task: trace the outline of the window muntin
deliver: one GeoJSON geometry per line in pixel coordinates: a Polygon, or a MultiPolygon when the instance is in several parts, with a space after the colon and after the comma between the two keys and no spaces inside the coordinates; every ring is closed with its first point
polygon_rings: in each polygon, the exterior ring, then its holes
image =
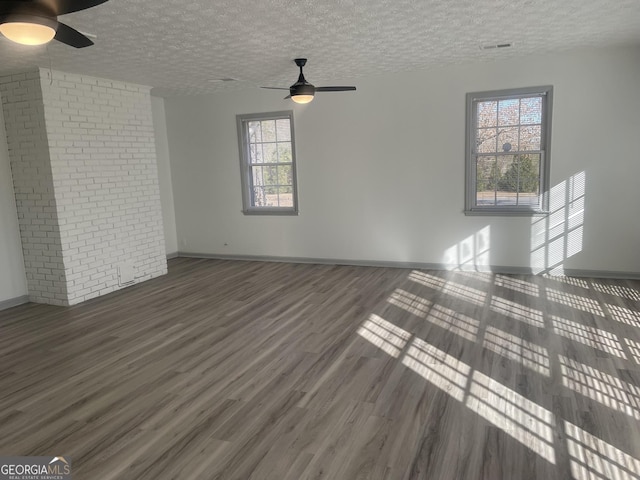
{"type": "Polygon", "coordinates": [[[289,111],[259,114],[238,115],[237,119],[240,144],[240,154],[243,194],[243,210],[245,214],[297,214],[297,198],[293,120],[293,113],[289,111]]]}
{"type": "Polygon", "coordinates": [[[523,214],[542,213],[545,209],[545,194],[548,190],[550,115],[552,87],[537,87],[493,92],[472,93],[467,95],[467,187],[466,214],[523,214]]]}

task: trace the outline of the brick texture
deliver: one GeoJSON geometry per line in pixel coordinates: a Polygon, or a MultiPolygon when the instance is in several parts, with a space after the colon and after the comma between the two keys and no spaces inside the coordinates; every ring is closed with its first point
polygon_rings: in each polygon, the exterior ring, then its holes
{"type": "Polygon", "coordinates": [[[2,97],[30,297],[34,302],[71,305],[120,289],[117,267],[123,263],[133,263],[136,283],[167,272],[149,88],[74,74],[39,70],[0,78],[0,93],[2,97]]]}

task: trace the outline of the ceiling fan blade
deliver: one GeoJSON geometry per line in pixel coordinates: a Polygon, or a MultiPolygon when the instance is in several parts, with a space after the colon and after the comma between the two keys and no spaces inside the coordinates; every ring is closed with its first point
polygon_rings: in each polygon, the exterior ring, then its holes
{"type": "Polygon", "coordinates": [[[327,92],[346,91],[355,91],[357,87],[353,86],[326,86],[324,87],[317,87],[315,88],[316,92],[327,92]]]}
{"type": "Polygon", "coordinates": [[[43,3],[50,4],[56,12],[56,15],[62,15],[79,11],[94,7],[103,3],[107,2],[109,0],[43,0],[43,3]]]}
{"type": "Polygon", "coordinates": [[[82,48],[90,46],[94,44],[94,42],[84,35],[76,30],[64,24],[59,22],[55,37],[54,38],[62,43],[72,46],[76,48],[82,48]]]}
{"type": "Polygon", "coordinates": [[[290,90],[289,88],[275,87],[265,87],[263,86],[259,88],[261,88],[265,89],[282,90],[290,90]]]}
{"type": "Polygon", "coordinates": [[[283,98],[286,100],[291,98],[291,95],[289,95],[283,98]]]}

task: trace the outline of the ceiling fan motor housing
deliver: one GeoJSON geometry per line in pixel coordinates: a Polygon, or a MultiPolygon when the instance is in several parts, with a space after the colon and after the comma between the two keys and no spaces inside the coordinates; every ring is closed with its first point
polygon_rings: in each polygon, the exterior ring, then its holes
{"type": "Polygon", "coordinates": [[[309,95],[313,96],[315,93],[315,88],[312,84],[306,83],[296,83],[290,87],[290,96],[305,95],[309,95]]]}
{"type": "Polygon", "coordinates": [[[51,28],[57,30],[58,26],[58,22],[55,15],[49,15],[45,12],[19,12],[17,13],[13,13],[2,15],[0,15],[0,24],[9,23],[31,23],[43,25],[51,28]]]}
{"type": "Polygon", "coordinates": [[[26,22],[37,23],[55,28],[57,25],[57,15],[55,10],[45,2],[40,2],[29,1],[25,2],[10,2],[6,9],[0,2],[0,23],[21,22],[26,22]]]}

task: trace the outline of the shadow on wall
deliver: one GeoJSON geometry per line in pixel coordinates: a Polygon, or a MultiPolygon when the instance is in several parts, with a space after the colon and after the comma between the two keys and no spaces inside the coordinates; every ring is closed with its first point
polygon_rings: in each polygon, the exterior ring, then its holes
{"type": "Polygon", "coordinates": [[[531,228],[531,252],[530,259],[532,271],[536,274],[545,273],[553,275],[564,275],[564,261],[580,252],[583,246],[583,231],[586,185],[586,175],[583,171],[573,175],[568,179],[554,186],[549,193],[549,214],[543,217],[533,217],[531,228]]]}
{"type": "MultiPolygon", "coordinates": [[[[549,193],[549,214],[541,217],[533,217],[531,224],[531,233],[530,266],[533,274],[564,275],[564,261],[582,251],[586,184],[586,175],[583,171],[573,175],[552,188],[549,193]]],[[[474,271],[482,271],[490,268],[490,226],[488,225],[448,248],[443,254],[443,262],[447,270],[474,271]]]]}

